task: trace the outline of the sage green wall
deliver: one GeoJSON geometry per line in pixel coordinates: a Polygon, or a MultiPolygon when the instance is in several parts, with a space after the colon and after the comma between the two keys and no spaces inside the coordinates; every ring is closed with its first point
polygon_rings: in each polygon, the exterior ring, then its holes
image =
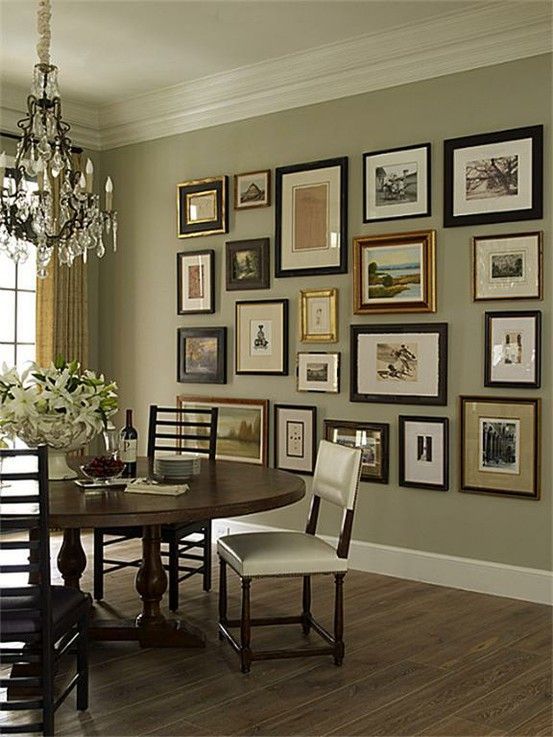
{"type": "MultiPolygon", "coordinates": [[[[122,407],[133,407],[144,450],[148,403],[173,403],[177,393],[267,398],[273,401],[318,405],[319,433],[326,417],[391,423],[390,485],[362,484],[353,537],[364,541],[545,569],[551,566],[551,509],[550,314],[552,290],[550,280],[551,178],[550,165],[551,57],[542,56],[233,123],[109,151],[102,155],[102,171],[112,175],[120,224],[120,249],[115,256],[108,254],[100,264],[100,307],[99,352],[101,369],[118,380],[122,407]],[[343,155],[349,156],[349,236],[433,228],[437,229],[438,312],[434,315],[352,316],[351,273],[343,276],[271,279],[271,290],[241,293],[224,291],[224,242],[230,240],[270,236],[273,250],[274,207],[231,214],[229,235],[178,240],[175,234],[175,183],[188,179],[255,170],[343,155]],[[442,139],[539,123],[545,123],[545,219],[541,221],[446,229],[442,227],[442,139]],[[336,348],[342,352],[342,389],[339,395],[296,393],[294,377],[234,377],[233,308],[236,299],[289,298],[291,366],[297,349],[307,349],[296,340],[299,288],[337,286],[339,290],[340,342],[336,348]],[[536,501],[463,494],[458,492],[458,394],[543,396],[543,449],[543,499],[536,501]],[[414,323],[424,320],[449,322],[449,405],[445,407],[349,403],[349,323],[414,323]],[[470,287],[470,237],[475,234],[521,232],[531,229],[545,230],[546,299],[542,302],[472,303],[470,287]],[[432,218],[362,225],[362,152],[432,142],[432,218]],[[483,384],[483,314],[488,309],[541,308],[544,314],[543,391],[484,390],[483,384]],[[451,423],[451,489],[447,493],[401,488],[397,484],[397,414],[401,414],[449,415],[451,423]],[[226,325],[229,330],[229,384],[205,386],[176,383],[176,328],[182,326],[226,325]],[[208,248],[216,250],[216,314],[185,317],[176,315],[176,252],[208,248]]],[[[302,528],[308,503],[303,503],[253,517],[257,523],[302,528]]],[[[334,533],[336,519],[323,516],[322,532],[334,533]]]]}

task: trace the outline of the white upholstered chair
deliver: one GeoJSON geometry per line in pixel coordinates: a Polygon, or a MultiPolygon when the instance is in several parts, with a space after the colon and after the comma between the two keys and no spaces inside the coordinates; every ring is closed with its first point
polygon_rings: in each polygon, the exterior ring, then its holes
{"type": "Polygon", "coordinates": [[[229,535],[219,538],[217,549],[220,561],[219,620],[219,638],[227,640],[240,655],[242,672],[249,672],[251,661],[272,658],[332,654],[336,665],[341,665],[344,657],[343,628],[343,580],[348,568],[348,557],[361,465],[361,451],[321,440],[313,481],[313,493],[310,512],[305,533],[289,531],[264,532],[229,535]],[[258,619],[250,617],[250,589],[252,578],[277,577],[303,577],[303,606],[301,615],[258,619]],[[301,624],[305,635],[312,629],[326,641],[326,646],[290,650],[253,651],[250,646],[251,625],[301,624]],[[335,579],[334,634],[329,633],[311,615],[311,575],[333,574],[335,579]],[[343,517],[337,548],[315,536],[321,499],[343,509],[343,517]],[[242,595],[241,620],[227,619],[227,589],[226,580],[227,564],[241,577],[242,595]],[[229,628],[240,626],[240,641],[236,640],[229,628]]]}

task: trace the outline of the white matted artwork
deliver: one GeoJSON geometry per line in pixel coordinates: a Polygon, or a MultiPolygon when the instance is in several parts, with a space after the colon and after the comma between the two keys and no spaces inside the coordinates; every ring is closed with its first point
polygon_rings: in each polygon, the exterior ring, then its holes
{"type": "Polygon", "coordinates": [[[539,388],[541,380],[541,311],[487,312],[485,316],[485,386],[503,386],[529,388],[539,388]]]}
{"type": "Polygon", "coordinates": [[[184,314],[213,313],[215,309],[214,263],[215,255],[213,250],[182,252],[177,253],[177,314],[184,314]]]}
{"type": "Polygon", "coordinates": [[[518,234],[489,236],[478,236],[473,238],[473,297],[474,301],[500,299],[540,299],[542,288],[542,231],[518,234]]]}
{"type": "Polygon", "coordinates": [[[275,467],[286,470],[309,475],[313,474],[316,456],[316,424],[317,408],[313,406],[283,405],[275,405],[275,467]]]}
{"type": "Polygon", "coordinates": [[[237,301],[235,307],[235,358],[237,374],[263,374],[286,375],[288,371],[288,300],[255,300],[253,301],[237,301]]]}
{"type": "Polygon", "coordinates": [[[325,392],[335,393],[339,392],[339,377],[340,353],[310,352],[299,352],[297,355],[297,391],[325,392]]]}
{"type": "Polygon", "coordinates": [[[399,416],[399,486],[435,489],[444,491],[449,488],[448,418],[399,416]]]}

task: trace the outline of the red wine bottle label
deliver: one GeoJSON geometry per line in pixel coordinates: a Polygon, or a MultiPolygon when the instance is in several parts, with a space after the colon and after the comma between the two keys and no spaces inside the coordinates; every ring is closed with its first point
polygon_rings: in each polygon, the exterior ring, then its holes
{"type": "Polygon", "coordinates": [[[137,458],[137,439],[128,439],[123,438],[120,440],[119,455],[119,459],[125,463],[135,463],[137,458]]]}

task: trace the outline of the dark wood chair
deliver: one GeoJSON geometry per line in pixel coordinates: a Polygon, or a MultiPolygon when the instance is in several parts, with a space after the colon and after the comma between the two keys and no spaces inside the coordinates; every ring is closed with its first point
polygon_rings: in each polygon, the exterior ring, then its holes
{"type": "Polygon", "coordinates": [[[71,691],[76,688],[77,710],[88,709],[88,679],[87,632],[91,598],[78,590],[50,584],[50,552],[48,522],[48,484],[47,447],[37,449],[19,450],[0,450],[2,465],[0,472],[0,592],[1,598],[0,621],[0,664],[11,667],[10,675],[0,677],[0,688],[5,689],[0,706],[0,711],[11,712],[14,722],[3,721],[0,730],[4,734],[40,732],[46,735],[54,735],[54,712],[71,691]],[[69,652],[76,654],[76,671],[60,695],[54,692],[54,679],[59,658],[69,652]],[[41,711],[41,720],[31,713],[41,711]],[[5,461],[14,467],[9,473],[5,461]]]}
{"type": "Polygon", "coordinates": [[[336,665],[342,665],[345,649],[343,638],[343,580],[347,571],[354,512],[361,469],[361,451],[321,440],[313,482],[313,494],[310,513],[305,533],[282,531],[236,534],[219,538],[217,549],[220,561],[219,620],[219,638],[227,640],[240,655],[242,672],[249,672],[252,660],[332,654],[336,665]],[[250,618],[250,590],[252,579],[265,577],[301,577],[303,581],[303,608],[301,615],[267,618],[250,618]],[[251,647],[251,626],[301,624],[305,635],[309,635],[311,629],[325,640],[328,645],[310,648],[255,651],[251,647]],[[311,614],[311,575],[334,574],[335,581],[334,634],[329,633],[311,614]],[[343,509],[342,524],[337,549],[315,535],[321,499],[343,509]],[[227,564],[241,577],[242,597],[241,619],[227,619],[227,564]],[[240,627],[240,642],[229,630],[233,627],[240,627]]]}
{"type": "MultiPolygon", "coordinates": [[[[184,407],[174,408],[161,407],[150,405],[147,455],[150,474],[153,474],[155,452],[194,452],[204,454],[211,460],[215,459],[217,438],[218,408],[201,409],[184,407]]],[[[162,556],[168,561],[164,565],[169,581],[169,609],[176,612],[179,604],[179,583],[199,573],[203,576],[203,589],[208,592],[211,588],[212,536],[211,520],[192,523],[175,523],[161,526],[162,556]]],[[[99,600],[104,598],[103,575],[127,567],[139,567],[142,559],[124,560],[104,557],[104,548],[129,540],[142,537],[142,527],[108,527],[94,530],[94,598],[99,600]]]]}

